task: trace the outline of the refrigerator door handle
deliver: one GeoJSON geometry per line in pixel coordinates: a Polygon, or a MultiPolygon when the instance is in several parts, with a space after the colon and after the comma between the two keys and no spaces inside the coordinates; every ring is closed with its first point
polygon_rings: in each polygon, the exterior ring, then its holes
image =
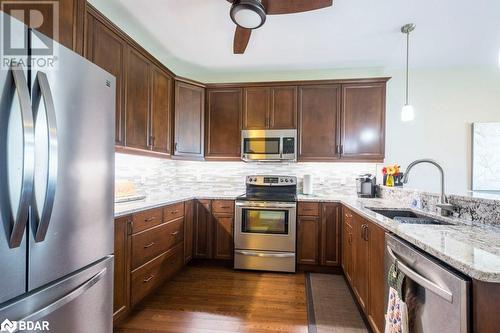
{"type": "Polygon", "coordinates": [[[10,248],[16,248],[20,246],[24,235],[29,213],[29,208],[31,201],[33,190],[34,176],[34,140],[34,123],[27,81],[23,69],[21,65],[13,62],[10,67],[13,77],[15,86],[19,100],[22,119],[23,135],[23,163],[22,180],[17,215],[14,219],[11,233],[9,243],[10,248]]]}
{"type": "MultiPolygon", "coordinates": [[[[37,222],[37,226],[35,234],[35,241],[40,242],[44,240],[48,229],[54,204],[57,181],[58,163],[58,148],[57,127],[55,107],[47,75],[40,71],[37,73],[32,92],[33,100],[33,110],[37,114],[40,101],[40,97],[42,97],[45,105],[45,114],[47,125],[48,158],[47,179],[45,191],[45,198],[40,216],[38,211],[35,207],[34,212],[37,222]]],[[[33,200],[35,206],[37,205],[35,194],[33,200]]]]}
{"type": "Polygon", "coordinates": [[[105,276],[107,272],[107,268],[103,268],[101,271],[85,282],[61,298],[54,302],[34,312],[28,316],[22,319],[21,321],[37,321],[45,317],[82,295],[100,281],[105,276]]]}

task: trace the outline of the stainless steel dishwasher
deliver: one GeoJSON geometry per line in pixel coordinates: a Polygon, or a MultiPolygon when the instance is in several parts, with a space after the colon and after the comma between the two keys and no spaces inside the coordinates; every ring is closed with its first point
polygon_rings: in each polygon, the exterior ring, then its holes
{"type": "MultiPolygon", "coordinates": [[[[439,261],[403,240],[390,234],[386,234],[385,272],[387,276],[390,267],[396,260],[398,269],[406,275],[403,294],[403,299],[407,304],[408,308],[409,328],[410,333],[418,333],[422,332],[429,333],[464,333],[470,331],[470,312],[469,308],[470,298],[470,282],[467,277],[449,268],[439,261]]],[[[387,305],[388,283],[386,282],[385,304],[387,305]]]]}

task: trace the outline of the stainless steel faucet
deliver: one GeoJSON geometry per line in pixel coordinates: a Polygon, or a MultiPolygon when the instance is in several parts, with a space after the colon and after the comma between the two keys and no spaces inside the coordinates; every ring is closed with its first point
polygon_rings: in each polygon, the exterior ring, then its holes
{"type": "Polygon", "coordinates": [[[440,203],[436,206],[440,208],[442,216],[449,216],[454,210],[454,206],[448,202],[445,193],[444,171],[442,167],[435,161],[431,159],[419,159],[409,164],[403,177],[403,183],[407,185],[410,171],[415,165],[423,163],[428,163],[433,165],[437,167],[440,172],[441,176],[441,190],[440,203]]]}

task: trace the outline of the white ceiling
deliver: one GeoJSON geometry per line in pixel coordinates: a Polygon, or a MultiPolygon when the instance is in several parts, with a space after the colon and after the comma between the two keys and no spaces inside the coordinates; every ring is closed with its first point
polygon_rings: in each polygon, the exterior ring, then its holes
{"type": "Polygon", "coordinates": [[[290,15],[269,16],[265,25],[254,31],[245,55],[232,55],[232,44],[235,27],[229,16],[230,4],[225,0],[113,0],[115,5],[139,22],[164,52],[193,65],[213,70],[270,70],[375,67],[400,67],[404,65],[405,40],[399,29],[405,23],[413,22],[418,26],[411,37],[411,62],[414,67],[470,66],[497,65],[500,51],[500,1],[496,0],[334,0],[333,7],[316,11],[290,15]]]}

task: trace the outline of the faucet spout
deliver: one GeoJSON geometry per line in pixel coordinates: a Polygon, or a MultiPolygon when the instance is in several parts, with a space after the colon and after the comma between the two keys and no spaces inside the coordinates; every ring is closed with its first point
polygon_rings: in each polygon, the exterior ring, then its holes
{"type": "Polygon", "coordinates": [[[440,204],[436,205],[441,209],[441,215],[446,216],[450,215],[450,214],[454,209],[453,205],[449,204],[445,194],[445,182],[444,171],[440,164],[436,161],[431,159],[421,159],[413,161],[409,164],[403,177],[402,181],[405,185],[408,183],[410,171],[411,171],[413,167],[419,164],[426,163],[431,164],[437,167],[440,172],[440,185],[441,189],[440,198],[440,204]]]}

